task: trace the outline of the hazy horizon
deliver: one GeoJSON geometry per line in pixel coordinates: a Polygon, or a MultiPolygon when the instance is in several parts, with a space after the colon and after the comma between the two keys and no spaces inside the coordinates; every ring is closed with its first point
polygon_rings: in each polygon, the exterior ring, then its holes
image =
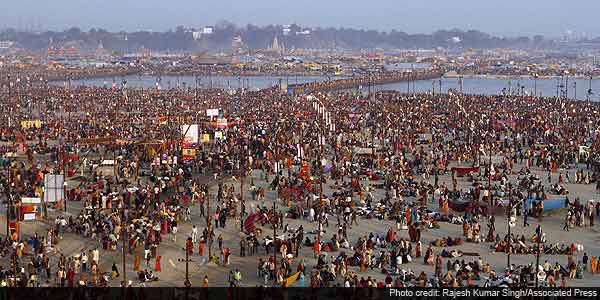
{"type": "Polygon", "coordinates": [[[141,30],[166,31],[180,26],[197,27],[216,24],[222,21],[228,21],[240,26],[248,24],[263,25],[297,24],[301,26],[347,28],[385,31],[396,30],[414,34],[419,33],[427,34],[440,30],[477,30],[497,36],[533,36],[539,34],[549,37],[557,37],[571,31],[578,35],[600,36],[600,27],[594,26],[595,12],[600,10],[600,1],[582,0],[575,3],[566,3],[561,0],[531,0],[527,1],[507,0],[459,0],[455,1],[435,0],[408,1],[398,0],[376,0],[367,3],[354,0],[331,0],[327,1],[305,0],[284,3],[276,0],[257,0],[250,2],[235,0],[180,0],[175,3],[162,0],[58,0],[47,2],[36,0],[5,0],[0,15],[0,27],[21,30],[52,30],[61,31],[75,26],[87,31],[92,28],[101,28],[111,31],[137,31],[141,30]]]}

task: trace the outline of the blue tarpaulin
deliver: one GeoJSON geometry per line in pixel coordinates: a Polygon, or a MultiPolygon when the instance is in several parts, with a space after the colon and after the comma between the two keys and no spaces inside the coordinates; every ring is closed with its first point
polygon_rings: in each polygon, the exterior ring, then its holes
{"type": "MultiPolygon", "coordinates": [[[[566,198],[562,198],[560,199],[544,200],[544,211],[554,210],[557,209],[566,208],[566,198]]],[[[532,207],[532,203],[537,203],[543,200],[540,200],[531,198],[525,201],[525,209],[529,209],[532,207]]]]}

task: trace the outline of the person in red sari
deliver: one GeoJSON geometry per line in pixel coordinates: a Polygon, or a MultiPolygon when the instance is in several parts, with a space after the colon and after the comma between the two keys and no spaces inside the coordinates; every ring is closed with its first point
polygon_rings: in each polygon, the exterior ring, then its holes
{"type": "Polygon", "coordinates": [[[75,277],[74,270],[71,268],[70,267],[67,273],[68,287],[73,287],[74,285],[74,275],[75,277]]]}
{"type": "Polygon", "coordinates": [[[228,266],[230,262],[230,258],[231,252],[229,248],[224,248],[223,251],[223,261],[224,265],[228,266]]]}
{"type": "Polygon", "coordinates": [[[155,270],[156,272],[160,272],[161,270],[161,265],[160,260],[161,262],[161,256],[157,256],[156,258],[155,265],[155,270]]]}

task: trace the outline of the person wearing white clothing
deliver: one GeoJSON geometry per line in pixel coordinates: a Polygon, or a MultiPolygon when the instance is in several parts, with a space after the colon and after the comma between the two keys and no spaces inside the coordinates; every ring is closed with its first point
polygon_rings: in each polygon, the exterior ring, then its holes
{"type": "Polygon", "coordinates": [[[195,243],[197,242],[197,238],[198,232],[196,225],[193,225],[191,237],[192,238],[192,242],[195,243]]]}
{"type": "Polygon", "coordinates": [[[94,249],[92,252],[92,259],[95,263],[96,264],[100,263],[99,262],[99,251],[98,249],[94,249]]]}

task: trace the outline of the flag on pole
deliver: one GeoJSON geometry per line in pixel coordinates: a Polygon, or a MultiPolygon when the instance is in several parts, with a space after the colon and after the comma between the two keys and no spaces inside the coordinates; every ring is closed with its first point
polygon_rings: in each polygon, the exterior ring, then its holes
{"type": "Polygon", "coordinates": [[[545,239],[543,231],[540,225],[536,229],[536,241],[542,243],[546,242],[543,240],[545,239]]]}

